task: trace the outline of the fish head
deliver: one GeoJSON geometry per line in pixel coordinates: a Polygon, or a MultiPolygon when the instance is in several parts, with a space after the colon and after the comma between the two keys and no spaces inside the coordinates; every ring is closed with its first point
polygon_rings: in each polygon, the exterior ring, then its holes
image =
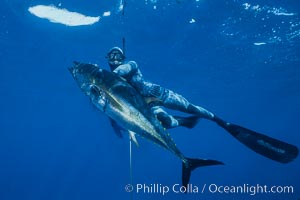
{"type": "Polygon", "coordinates": [[[68,68],[74,79],[77,83],[78,85],[85,94],[89,95],[91,88],[92,88],[91,85],[97,85],[98,88],[101,88],[103,77],[102,68],[101,70],[98,66],[91,64],[87,64],[75,62],[73,66],[68,68]]]}
{"type": "Polygon", "coordinates": [[[106,92],[105,88],[103,84],[103,76],[102,69],[95,65],[90,64],[86,64],[75,62],[74,61],[74,66],[68,68],[72,75],[75,80],[81,89],[83,93],[90,97],[90,98],[92,102],[96,107],[102,111],[104,111],[108,101],[106,92]]]}

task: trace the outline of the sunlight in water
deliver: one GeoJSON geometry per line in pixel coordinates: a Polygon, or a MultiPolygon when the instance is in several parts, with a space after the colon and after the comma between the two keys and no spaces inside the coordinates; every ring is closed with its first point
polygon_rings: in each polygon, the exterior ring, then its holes
{"type": "Polygon", "coordinates": [[[54,23],[58,23],[63,24],[67,26],[74,26],[91,25],[99,21],[100,17],[99,16],[95,17],[86,16],[80,13],[68,11],[67,9],[62,9],[54,6],[36,5],[38,6],[29,7],[28,11],[32,14],[40,18],[48,19],[50,21],[54,23]]]}

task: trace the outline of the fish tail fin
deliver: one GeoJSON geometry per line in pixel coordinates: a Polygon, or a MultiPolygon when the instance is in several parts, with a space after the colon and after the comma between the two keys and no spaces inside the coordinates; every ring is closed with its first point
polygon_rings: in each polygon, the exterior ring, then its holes
{"type": "Polygon", "coordinates": [[[185,187],[187,187],[187,185],[189,182],[191,174],[192,171],[197,168],[200,167],[215,165],[223,165],[225,164],[221,162],[216,160],[198,159],[186,158],[186,162],[182,162],[182,185],[185,187]]]}

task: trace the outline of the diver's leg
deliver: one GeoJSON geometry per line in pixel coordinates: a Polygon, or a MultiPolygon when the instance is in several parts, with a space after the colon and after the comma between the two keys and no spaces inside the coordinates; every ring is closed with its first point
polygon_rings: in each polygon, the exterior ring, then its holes
{"type": "Polygon", "coordinates": [[[203,108],[199,106],[196,106],[192,104],[182,96],[170,90],[164,88],[159,85],[148,82],[144,82],[143,89],[139,92],[144,96],[154,97],[158,99],[159,100],[158,104],[167,108],[180,111],[187,113],[192,114],[208,119],[212,119],[214,118],[214,114],[203,108]]]}
{"type": "Polygon", "coordinates": [[[192,104],[186,99],[182,96],[170,90],[166,89],[165,90],[162,100],[163,100],[163,105],[164,107],[172,109],[177,110],[188,113],[197,115],[204,118],[212,120],[214,119],[214,114],[207,110],[199,106],[196,106],[192,104]]]}
{"type": "Polygon", "coordinates": [[[199,120],[199,116],[193,116],[185,117],[177,116],[173,116],[169,114],[159,106],[156,106],[152,108],[153,113],[157,116],[158,120],[161,122],[163,127],[167,129],[176,128],[174,127],[182,126],[190,129],[195,127],[197,124],[199,120]]]}
{"type": "Polygon", "coordinates": [[[152,108],[153,113],[157,116],[158,119],[166,129],[174,128],[180,126],[179,122],[172,116],[170,115],[164,110],[160,107],[158,106],[156,106],[152,108]]]}

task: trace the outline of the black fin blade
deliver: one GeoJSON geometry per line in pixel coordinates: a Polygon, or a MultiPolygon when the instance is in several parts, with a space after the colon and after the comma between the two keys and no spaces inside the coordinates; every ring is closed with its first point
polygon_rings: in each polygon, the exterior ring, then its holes
{"type": "Polygon", "coordinates": [[[225,121],[215,116],[215,121],[222,127],[226,130],[233,136],[242,143],[257,153],[262,155],[268,158],[281,163],[288,163],[294,160],[298,156],[299,152],[298,148],[295,146],[279,140],[270,137],[265,135],[237,125],[225,122],[225,121]]]}
{"type": "Polygon", "coordinates": [[[299,152],[298,148],[295,146],[279,140],[270,137],[253,131],[240,126],[234,124],[230,124],[226,129],[229,132],[237,139],[251,149],[257,153],[262,155],[275,161],[282,163],[288,163],[292,161],[298,156],[299,152]]]}
{"type": "Polygon", "coordinates": [[[195,169],[199,167],[209,166],[216,165],[223,165],[225,164],[221,162],[216,160],[197,159],[195,159],[187,158],[187,162],[185,164],[183,161],[182,166],[182,186],[187,187],[187,185],[189,182],[191,174],[191,172],[195,169]]]}

